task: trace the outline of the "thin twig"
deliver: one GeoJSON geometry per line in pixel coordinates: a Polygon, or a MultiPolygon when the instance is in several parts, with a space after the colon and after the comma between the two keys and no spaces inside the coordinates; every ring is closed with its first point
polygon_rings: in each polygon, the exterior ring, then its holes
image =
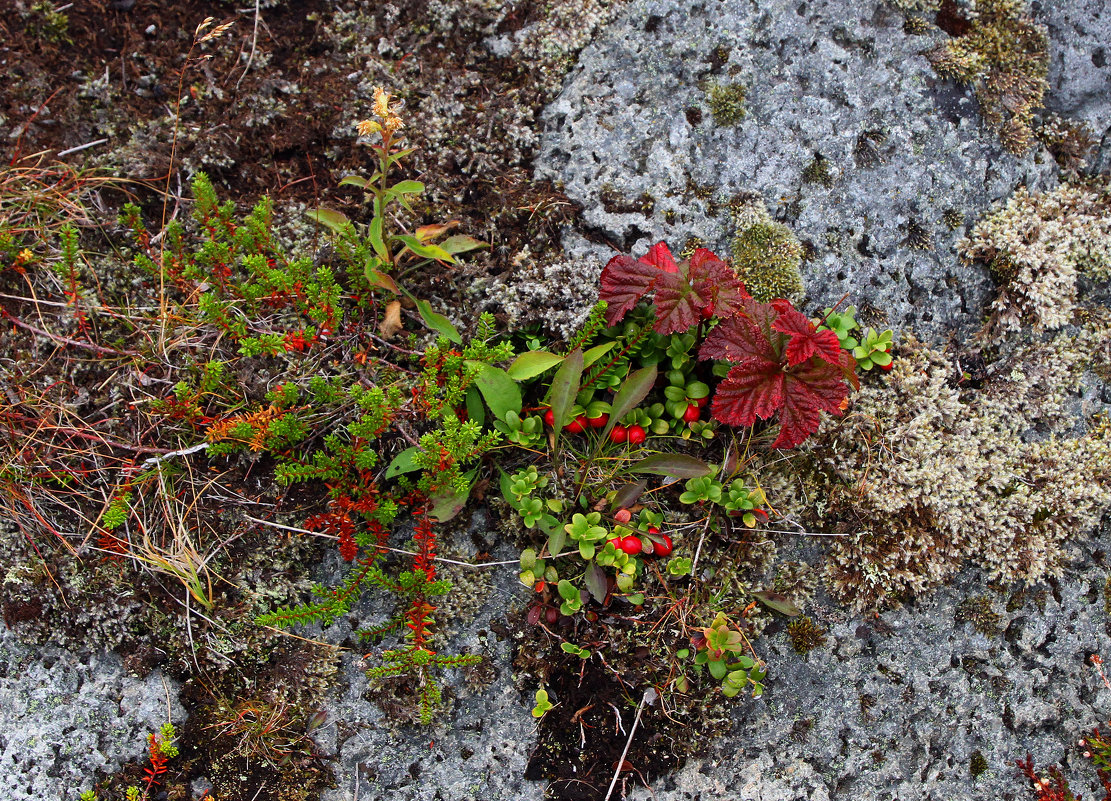
{"type": "Polygon", "coordinates": [[[238,90],[240,84],[250,69],[256,52],[260,13],[260,0],[255,0],[254,15],[254,25],[252,37],[251,50],[244,70],[236,84],[236,90],[238,90]]]}
{"type": "Polygon", "coordinates": [[[137,357],[142,356],[136,351],[121,351],[75,340],[45,331],[29,324],[17,318],[1,307],[0,314],[15,325],[36,334],[50,339],[58,343],[86,349],[98,353],[109,355],[137,357]]]}
{"type": "Polygon", "coordinates": [[[81,145],[67,149],[56,154],[58,158],[61,157],[85,150],[86,149],[108,142],[109,138],[103,138],[81,145]]]}
{"type": "Polygon", "coordinates": [[[638,727],[644,707],[648,703],[653,703],[658,696],[655,688],[649,687],[644,693],[637,709],[635,718],[619,761],[605,797],[603,801],[609,801],[617,782],[625,762],[626,757],[630,749],[632,741],[638,727]]]}

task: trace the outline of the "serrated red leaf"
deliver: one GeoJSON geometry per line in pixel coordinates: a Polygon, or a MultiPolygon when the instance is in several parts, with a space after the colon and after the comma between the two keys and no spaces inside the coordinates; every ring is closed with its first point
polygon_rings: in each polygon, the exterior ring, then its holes
{"type": "Polygon", "coordinates": [[[749,427],[755,423],[757,418],[767,419],[783,406],[784,400],[784,374],[779,363],[765,361],[762,366],[748,365],[739,365],[732,368],[724,381],[719,385],[711,406],[713,417],[727,425],[749,427]]]}
{"type": "Polygon", "coordinates": [[[655,287],[655,303],[657,311],[657,321],[653,329],[658,333],[664,335],[687,331],[701,320],[701,310],[708,300],[700,296],[681,273],[661,273],[657,279],[655,287]]]}
{"type": "Polygon", "coordinates": [[[666,243],[662,241],[651,247],[645,256],[641,258],[641,262],[652,265],[656,267],[663,272],[670,273],[678,273],[679,269],[666,243]]]}
{"type": "Polygon", "coordinates": [[[781,359],[776,346],[784,337],[773,332],[771,327],[778,314],[770,304],[760,303],[751,299],[740,301],[740,311],[734,316],[724,320],[709,333],[699,352],[699,359],[717,359],[739,364],[753,361],[779,363],[781,359]]]}
{"type": "Polygon", "coordinates": [[[832,365],[839,365],[841,349],[839,340],[834,332],[829,330],[819,331],[813,323],[787,300],[776,300],[771,302],[779,314],[772,326],[776,331],[788,335],[789,339],[785,351],[788,365],[798,365],[815,356],[832,365]]]}
{"type": "Polygon", "coordinates": [[[659,267],[643,259],[635,260],[629,256],[622,254],[612,258],[603,269],[600,280],[600,298],[607,302],[606,319],[608,325],[613,325],[620,321],[653,286],[656,280],[662,273],[659,267]]]}
{"type": "Polygon", "coordinates": [[[820,423],[820,412],[825,411],[837,415],[841,414],[843,404],[848,396],[848,387],[844,382],[840,368],[814,357],[786,376],[783,389],[783,403],[779,414],[780,432],[772,447],[783,448],[793,448],[817,431],[820,423]]]}
{"type": "Polygon", "coordinates": [[[748,299],[740,301],[740,311],[736,316],[723,321],[708,335],[699,353],[699,359],[722,359],[734,365],[715,393],[711,408],[715,418],[730,426],[750,426],[779,412],[780,431],[772,447],[794,448],[818,429],[821,411],[840,415],[848,396],[847,380],[858,386],[853,357],[841,349],[832,331],[833,342],[819,335],[812,323],[785,300],[767,304],[748,299]],[[799,359],[808,350],[811,355],[799,359]]]}
{"type": "Polygon", "coordinates": [[[743,301],[751,298],[731,267],[706,248],[698,248],[691,257],[688,272],[688,280],[699,297],[703,299],[703,303],[711,305],[714,314],[723,320],[739,313],[743,307],[743,301]]]}

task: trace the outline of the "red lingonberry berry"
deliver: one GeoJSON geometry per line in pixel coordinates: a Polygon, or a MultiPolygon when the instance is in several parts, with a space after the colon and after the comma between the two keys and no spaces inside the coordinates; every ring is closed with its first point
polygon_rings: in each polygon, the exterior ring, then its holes
{"type": "Polygon", "coordinates": [[[544,415],[544,422],[549,426],[554,427],[554,412],[552,409],[548,409],[544,415]]]}
{"type": "Polygon", "coordinates": [[[644,428],[639,425],[632,425],[627,430],[627,438],[629,443],[634,445],[643,443],[646,438],[646,433],[644,428]]]}
{"type": "Polygon", "coordinates": [[[622,424],[616,424],[610,433],[610,440],[614,443],[620,444],[625,442],[627,438],[627,430],[622,424]]]}
{"type": "Polygon", "coordinates": [[[608,544],[612,544],[616,550],[621,550],[621,546],[622,538],[616,537],[617,538],[612,538],[608,540],[608,544]]]}
{"type": "Polygon", "coordinates": [[[893,366],[893,362],[889,362],[888,364],[884,365],[879,365],[881,369],[885,371],[889,371],[891,370],[893,366]]]}
{"type": "Polygon", "coordinates": [[[643,547],[639,538],[630,534],[621,540],[621,549],[627,554],[631,556],[635,556],[641,553],[643,547]]]}
{"type": "Polygon", "coordinates": [[[654,553],[658,556],[665,557],[671,554],[673,550],[673,544],[671,538],[667,535],[662,535],[661,540],[654,543],[654,553]]]}
{"type": "Polygon", "coordinates": [[[708,396],[694,400],[695,404],[700,408],[704,407],[709,401],[709,396],[708,396]]]}
{"type": "Polygon", "coordinates": [[[587,417],[580,415],[570,422],[565,428],[566,431],[573,434],[581,433],[585,428],[587,424],[587,417]]]}
{"type": "Polygon", "coordinates": [[[688,406],[683,415],[683,420],[689,423],[692,423],[699,420],[701,415],[701,411],[698,405],[694,403],[688,404],[688,406]]]}
{"type": "Polygon", "coordinates": [[[588,418],[588,422],[590,427],[598,429],[605,427],[609,419],[609,414],[603,414],[598,417],[592,418],[588,418]]]}
{"type": "Polygon", "coordinates": [[[626,508],[622,508],[615,513],[614,517],[617,522],[622,524],[626,524],[630,522],[632,517],[630,510],[626,508]]]}
{"type": "Polygon", "coordinates": [[[659,528],[655,526],[649,526],[646,531],[650,534],[659,534],[660,532],[659,528]]]}

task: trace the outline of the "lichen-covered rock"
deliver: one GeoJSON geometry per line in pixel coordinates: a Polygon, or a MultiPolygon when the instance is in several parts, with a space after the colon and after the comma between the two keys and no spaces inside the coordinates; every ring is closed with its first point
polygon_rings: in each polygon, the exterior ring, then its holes
{"type": "Polygon", "coordinates": [[[125,762],[146,757],[148,733],[156,733],[169,714],[171,721],[179,724],[186,715],[178,699],[178,685],[157,671],[140,680],[127,673],[116,655],[104,653],[81,655],[51,646],[30,647],[19,642],[10,630],[0,624],[0,787],[4,787],[4,797],[13,801],[39,801],[46,798],[74,801],[81,791],[92,787],[99,771],[111,775],[125,762]]]}
{"type": "Polygon", "coordinates": [[[967,333],[975,329],[993,289],[986,268],[958,264],[952,247],[963,232],[949,229],[955,214],[972,220],[1023,183],[1034,189],[1052,185],[1057,167],[1042,150],[1019,158],[1007,152],[981,116],[971,91],[938,76],[923,53],[948,36],[936,28],[927,38],[906,35],[901,11],[886,3],[792,2],[688,4],[661,0],[642,0],[629,4],[597,40],[584,49],[559,98],[547,107],[538,174],[562,183],[568,195],[584,206],[583,219],[595,242],[569,237],[564,244],[570,256],[606,259],[613,250],[595,243],[603,234],[617,248],[640,253],[661,238],[677,245],[693,235],[717,252],[726,252],[732,229],[728,206],[736,193],[753,190],[764,197],[775,219],[786,223],[807,248],[803,272],[812,307],[831,305],[845,293],[877,323],[938,339],[951,330],[967,333]],[[714,123],[703,86],[726,79],[746,85],[745,117],[727,128],[714,123]],[[607,211],[601,199],[602,186],[611,186],[626,199],[650,196],[655,203],[635,210],[607,211]],[[823,160],[822,181],[806,170],[819,155],[823,160]]]}

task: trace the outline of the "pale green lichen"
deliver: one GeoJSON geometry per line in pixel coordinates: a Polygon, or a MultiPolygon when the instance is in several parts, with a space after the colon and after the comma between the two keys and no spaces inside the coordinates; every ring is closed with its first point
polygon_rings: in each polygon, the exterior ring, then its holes
{"type": "Polygon", "coordinates": [[[1000,288],[983,334],[988,341],[997,341],[1008,333],[1022,329],[1057,329],[1072,318],[1076,300],[1077,276],[1082,270],[1098,280],[1106,280],[1111,273],[1111,190],[1106,182],[1081,184],[1063,184],[1051,192],[1032,194],[1024,186],[1015,192],[1004,207],[985,216],[957,246],[963,258],[987,264],[1000,288]]]}
{"type": "Polygon", "coordinates": [[[1066,541],[1091,530],[1111,503],[1111,426],[1105,418],[1091,419],[1084,435],[1067,437],[1078,421],[1068,412],[1070,397],[1087,369],[1111,341],[1111,315],[1102,310],[1077,332],[1024,348],[980,391],[961,392],[949,357],[909,337],[901,344],[899,357],[884,383],[865,386],[854,398],[851,413],[812,438],[800,460],[793,495],[789,484],[776,488],[768,475],[765,486],[803,525],[842,534],[832,542],[824,570],[832,595],[859,610],[896,602],[945,582],[966,560],[981,565],[992,580],[1035,582],[1060,574],[1067,560],[1066,541]],[[1050,435],[1034,440],[1027,434],[1035,428],[1050,435]]]}

